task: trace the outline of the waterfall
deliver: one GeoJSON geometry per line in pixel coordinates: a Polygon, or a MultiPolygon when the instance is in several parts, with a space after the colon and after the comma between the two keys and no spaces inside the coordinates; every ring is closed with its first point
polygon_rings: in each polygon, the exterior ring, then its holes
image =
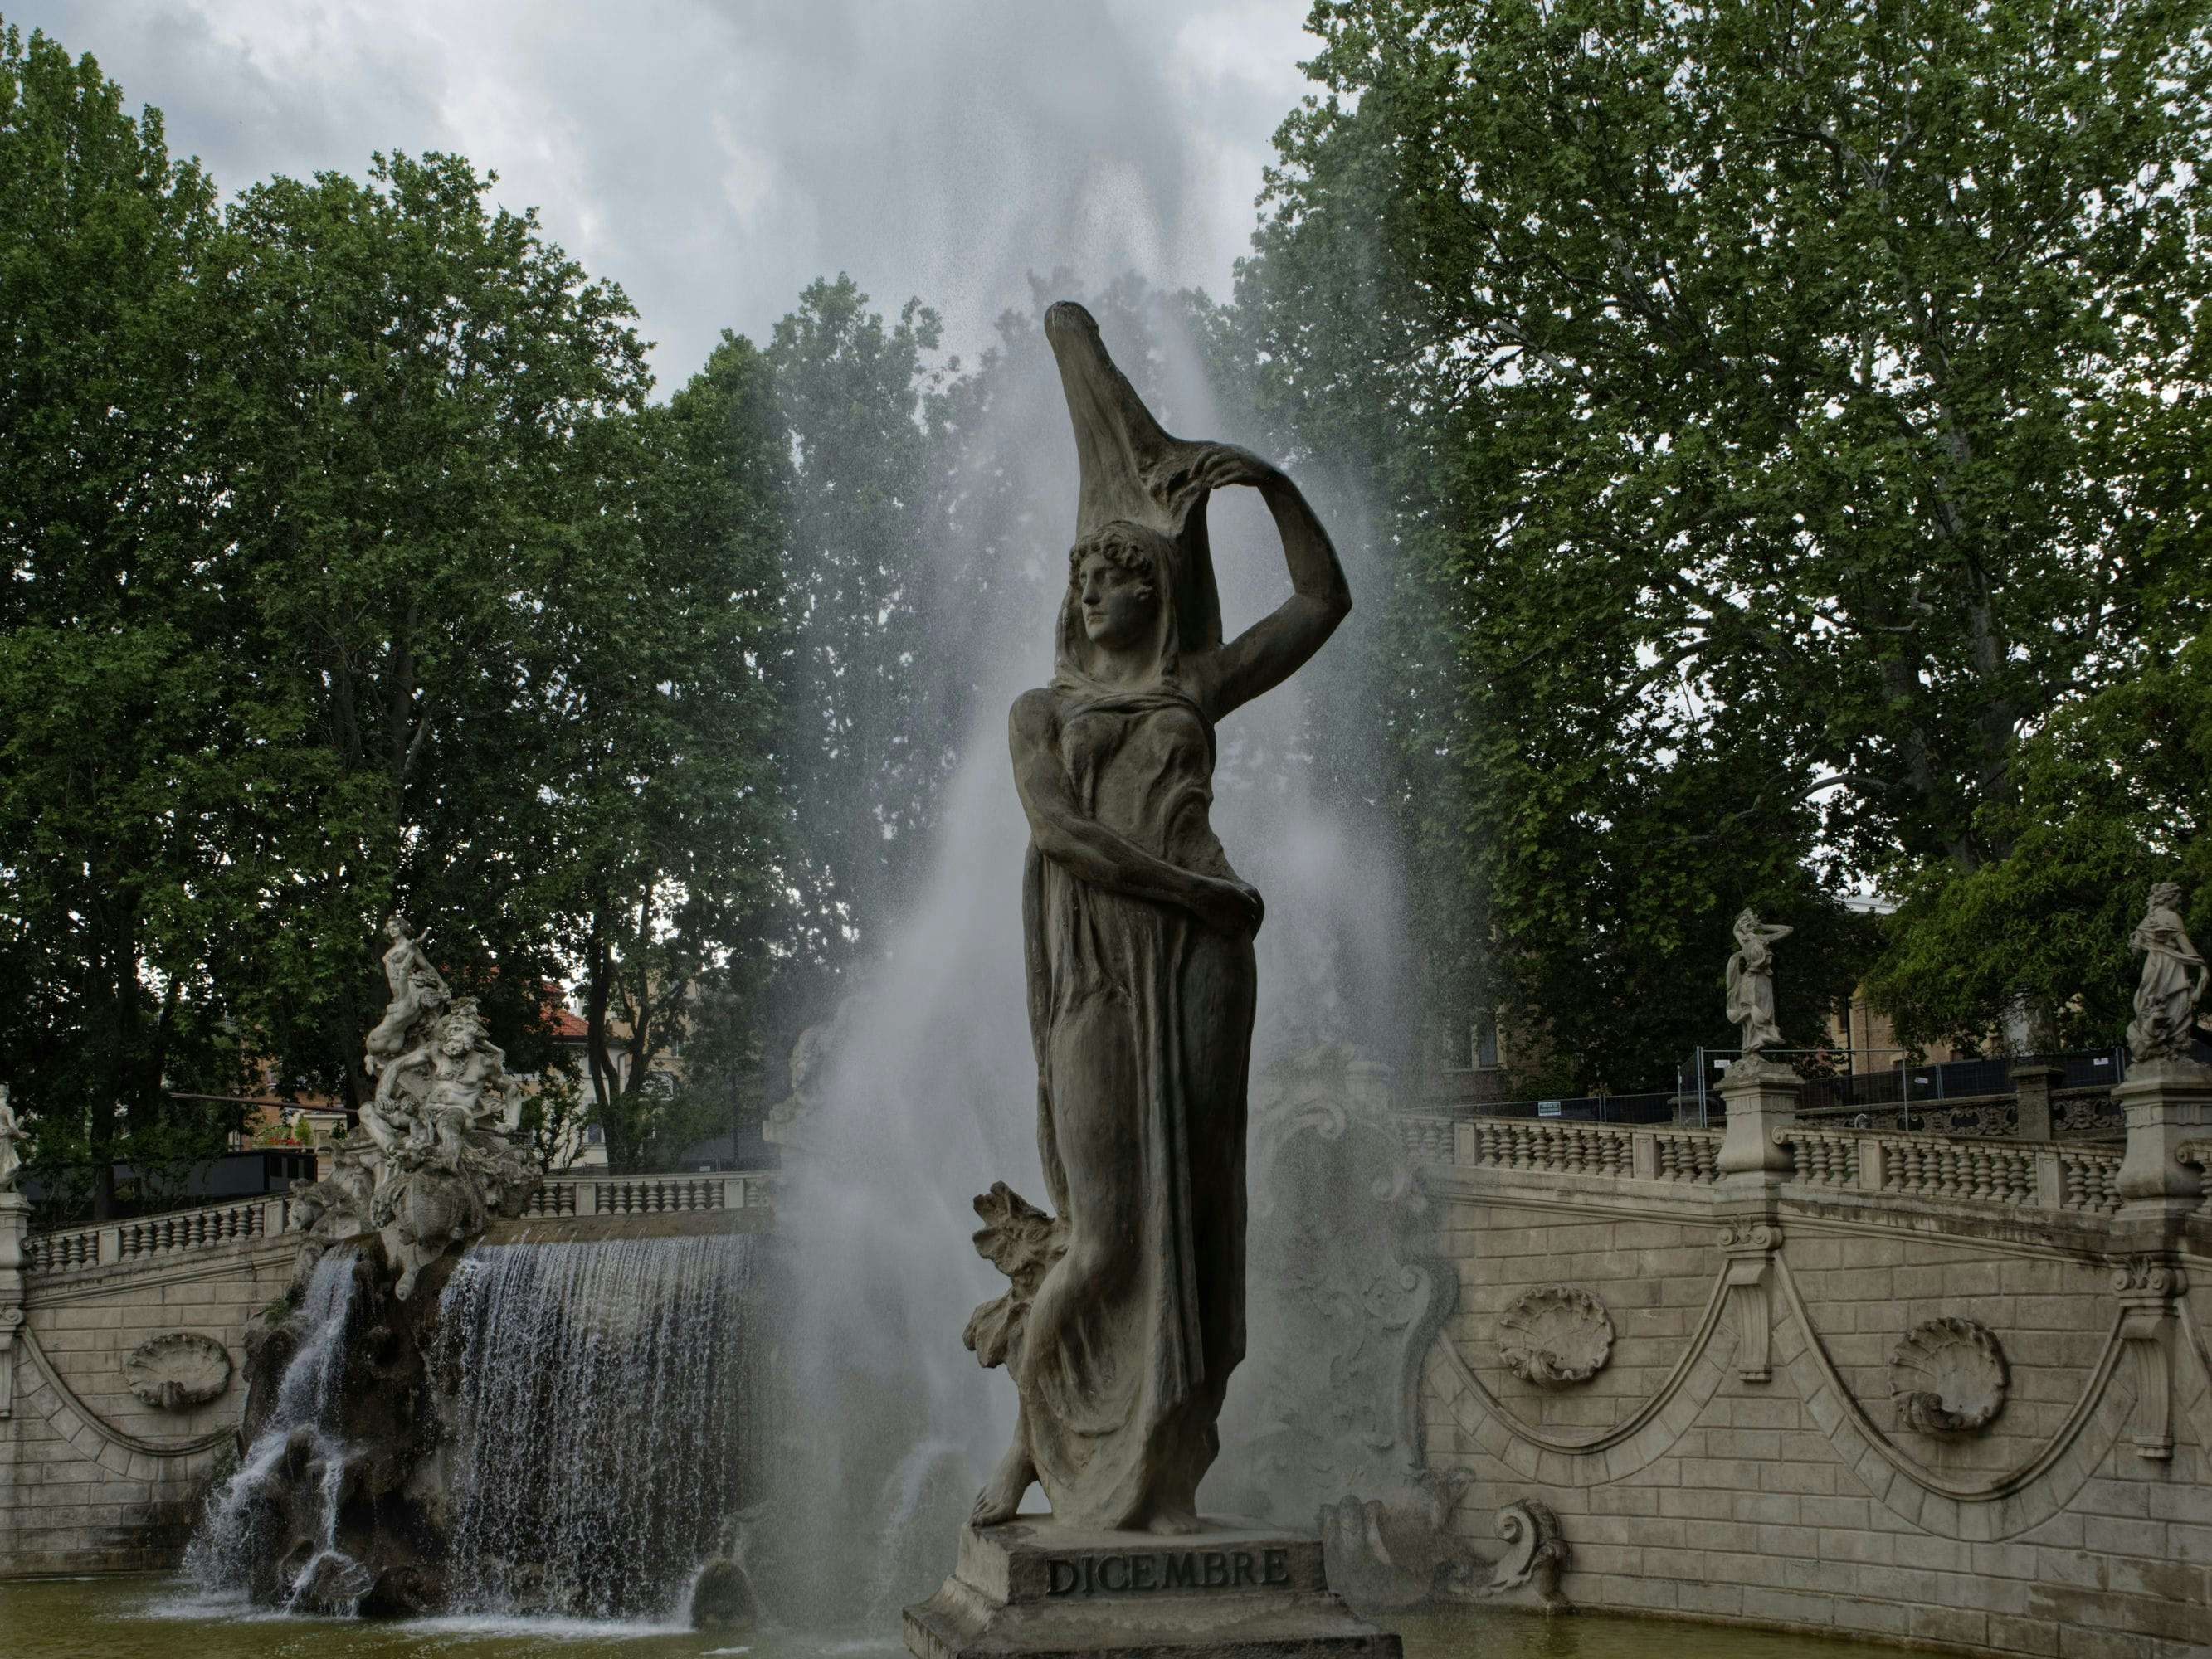
{"type": "Polygon", "coordinates": [[[317,1262],[290,1324],[301,1333],[298,1346],[282,1374],[275,1404],[232,1476],[210,1496],[204,1520],[187,1548],[184,1565],[189,1577],[210,1590],[234,1590],[252,1584],[258,1565],[275,1559],[284,1516],[274,1498],[288,1484],[285,1473],[303,1474],[316,1514],[312,1553],[286,1554],[281,1561],[275,1597],[288,1605],[314,1587],[327,1565],[344,1564],[335,1545],[338,1494],[347,1460],[339,1421],[349,1328],[355,1304],[356,1257],[350,1249],[333,1249],[317,1262]]]}
{"type": "Polygon", "coordinates": [[[450,1456],[452,1605],[486,1612],[524,1609],[599,1617],[661,1615],[676,1611],[700,1562],[714,1551],[725,1521],[751,1498],[761,1391],[748,1385],[765,1344],[746,1341],[756,1239],[736,1235],[475,1247],[462,1260],[441,1296],[435,1374],[456,1393],[450,1456]]]}

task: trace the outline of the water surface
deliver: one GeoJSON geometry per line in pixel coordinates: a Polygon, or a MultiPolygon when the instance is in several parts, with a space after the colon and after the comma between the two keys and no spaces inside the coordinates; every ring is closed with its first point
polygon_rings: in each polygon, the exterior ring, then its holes
{"type": "MultiPolygon", "coordinates": [[[[435,1656],[459,1659],[696,1659],[745,1655],[750,1659],[889,1659],[905,1651],[895,1638],[841,1640],[773,1631],[731,1638],[652,1624],[471,1617],[382,1623],[278,1615],[207,1595],[162,1577],[0,1582],[0,1634],[8,1659],[390,1659],[435,1656]]],[[[1400,1621],[1407,1659],[1894,1659],[1899,1650],[1863,1643],[1588,1613],[1550,1619],[1513,1611],[1477,1608],[1400,1621]]]]}

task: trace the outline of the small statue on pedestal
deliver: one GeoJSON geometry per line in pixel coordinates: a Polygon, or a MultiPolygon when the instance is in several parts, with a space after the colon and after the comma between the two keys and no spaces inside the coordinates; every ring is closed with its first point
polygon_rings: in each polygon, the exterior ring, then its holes
{"type": "Polygon", "coordinates": [[[0,1194],[11,1194],[16,1189],[23,1162],[18,1150],[19,1143],[27,1137],[10,1103],[9,1085],[0,1083],[0,1194]]]}
{"type": "Polygon", "coordinates": [[[2146,914],[2130,936],[2130,950],[2144,957],[2141,977],[2134,996],[2134,1017],[2127,1033],[2132,1060],[2138,1064],[2154,1060],[2188,1060],[2196,1024],[2196,1011],[2206,988],[2208,965],[2191,942],[2179,912],[2182,896],[2179,884],[2162,881],[2150,888],[2146,914]]]}
{"type": "Polygon", "coordinates": [[[1759,1049],[1782,1046],[1783,1039],[1777,1023],[1771,945],[1795,931],[1789,926],[1763,924],[1748,907],[1737,916],[1732,929],[1740,948],[1730,957],[1727,969],[1727,1017],[1741,1029],[1740,1048],[1745,1058],[1753,1057],[1759,1049]]]}

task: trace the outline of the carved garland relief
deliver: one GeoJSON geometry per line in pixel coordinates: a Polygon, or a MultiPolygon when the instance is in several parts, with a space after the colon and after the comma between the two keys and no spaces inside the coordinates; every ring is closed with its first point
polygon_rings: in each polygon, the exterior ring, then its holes
{"type": "Polygon", "coordinates": [[[1615,1332],[1605,1304],[1594,1292],[1571,1285],[1553,1285],[1528,1290],[1506,1306],[1498,1319],[1498,1346],[1502,1362],[1515,1375],[1540,1389],[1555,1390],[1589,1380],[1608,1362],[1615,1332]]]}

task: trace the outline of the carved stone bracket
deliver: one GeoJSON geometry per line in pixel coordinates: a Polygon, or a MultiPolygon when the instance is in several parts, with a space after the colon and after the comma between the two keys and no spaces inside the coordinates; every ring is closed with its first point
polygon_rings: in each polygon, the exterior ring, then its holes
{"type": "Polygon", "coordinates": [[[0,1419],[12,1416],[14,1399],[15,1347],[16,1336],[24,1322],[24,1316],[20,1307],[0,1307],[0,1419]]]}
{"type": "Polygon", "coordinates": [[[2154,1461],[2168,1461],[2172,1455],[2174,1340],[2179,1323],[2175,1307],[2187,1284],[2180,1266],[2164,1257],[2146,1255],[2130,1257],[2112,1272],[2112,1285],[2124,1310],[2118,1336],[2135,1358],[2137,1400],[2132,1442],[2139,1456],[2154,1461]]]}
{"type": "Polygon", "coordinates": [[[1571,1550],[1561,1532],[1556,1514],[1547,1505],[1534,1498],[1510,1503],[1500,1510],[1497,1522],[1499,1535],[1507,1546],[1506,1553],[1496,1564],[1490,1581],[1482,1592],[1486,1596],[1497,1596],[1525,1586],[1532,1588],[1548,1610],[1564,1609],[1568,1604],[1559,1587],[1559,1576],[1571,1559],[1571,1550]]]}
{"type": "Polygon", "coordinates": [[[1437,1486],[1434,1510],[1422,1513],[1352,1495],[1322,1507],[1318,1520],[1330,1583],[1361,1609],[1371,1613],[1403,1612],[1449,1601],[1516,1599],[1524,1590],[1550,1612],[1570,1608],[1559,1581],[1572,1554],[1553,1510],[1535,1498],[1516,1499],[1500,1509],[1494,1524],[1504,1550],[1496,1554],[1448,1525],[1466,1484],[1462,1480],[1437,1486]]]}
{"type": "Polygon", "coordinates": [[[1763,1216],[1725,1220],[1721,1224],[1720,1243],[1727,1260],[1723,1280],[1729,1315],[1738,1337],[1734,1370],[1741,1381],[1764,1383],[1771,1379],[1771,1265],[1783,1235],[1778,1225],[1763,1216]]]}

